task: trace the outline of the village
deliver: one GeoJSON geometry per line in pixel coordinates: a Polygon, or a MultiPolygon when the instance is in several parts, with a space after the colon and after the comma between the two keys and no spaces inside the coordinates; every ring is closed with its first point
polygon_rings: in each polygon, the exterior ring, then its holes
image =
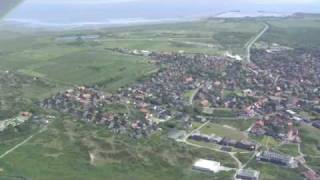
{"type": "MultiPolygon", "coordinates": [[[[236,59],[200,54],[193,55],[181,53],[150,52],[143,50],[132,50],[115,48],[109,50],[119,53],[148,57],[159,67],[157,72],[131,86],[120,88],[117,92],[108,94],[99,90],[98,86],[91,87],[81,86],[65,91],[45,100],[40,103],[41,107],[56,110],[60,112],[69,114],[74,118],[104,126],[116,133],[127,134],[131,137],[137,138],[148,137],[157,132],[170,132],[168,136],[180,143],[199,147],[214,146],[217,151],[221,151],[231,155],[237,151],[254,152],[252,157],[245,163],[240,163],[235,176],[236,179],[259,179],[260,171],[245,168],[250,161],[269,162],[283,167],[292,168],[303,167],[306,179],[314,180],[319,178],[316,172],[306,165],[303,153],[299,157],[295,157],[274,151],[269,146],[256,140],[264,137],[268,137],[282,144],[296,144],[300,146],[302,139],[298,127],[302,125],[320,128],[320,123],[310,115],[319,113],[319,102],[320,64],[315,59],[320,57],[318,51],[303,51],[302,56],[297,56],[301,50],[273,50],[264,50],[256,49],[253,53],[253,62],[248,64],[244,65],[236,59]],[[242,132],[248,138],[234,139],[215,134],[203,134],[200,127],[194,127],[195,122],[205,125],[210,122],[214,123],[216,119],[225,119],[237,121],[243,121],[254,120],[249,128],[242,132]],[[290,58],[290,60],[283,60],[283,58],[290,58]]],[[[218,166],[219,162],[214,163],[207,160],[202,160],[194,164],[194,168],[203,171],[215,172],[215,167],[209,166],[218,166]]],[[[227,131],[240,131],[230,127],[227,131]]],[[[222,170],[231,170],[226,167],[222,170]]]]}

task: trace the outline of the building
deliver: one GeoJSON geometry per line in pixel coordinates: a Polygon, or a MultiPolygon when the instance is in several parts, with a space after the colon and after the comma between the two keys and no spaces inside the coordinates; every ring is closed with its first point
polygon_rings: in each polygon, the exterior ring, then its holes
{"type": "Polygon", "coordinates": [[[236,176],[236,180],[259,180],[260,174],[260,172],[255,170],[247,169],[239,169],[237,172],[236,176]]]}
{"type": "Polygon", "coordinates": [[[243,149],[250,151],[253,151],[257,149],[257,145],[254,143],[247,141],[242,140],[242,141],[237,142],[237,144],[235,146],[236,148],[243,149]]]}
{"type": "Polygon", "coordinates": [[[292,116],[296,115],[297,113],[291,110],[286,110],[286,114],[287,113],[292,116]]]}
{"type": "Polygon", "coordinates": [[[232,147],[227,146],[223,146],[219,149],[226,152],[231,152],[232,151],[232,147]]]}
{"type": "Polygon", "coordinates": [[[316,121],[312,123],[312,127],[313,126],[316,128],[320,129],[320,121],[316,121]]]}
{"type": "Polygon", "coordinates": [[[235,146],[237,143],[237,141],[232,139],[227,138],[223,138],[223,140],[218,144],[225,146],[235,146]]]}
{"type": "Polygon", "coordinates": [[[291,168],[296,168],[298,167],[298,163],[297,162],[294,158],[295,157],[280,154],[275,152],[267,151],[262,151],[264,152],[260,152],[256,155],[256,159],[260,161],[264,161],[269,162],[283,166],[285,166],[291,168]]]}
{"type": "Polygon", "coordinates": [[[208,160],[202,159],[197,160],[194,164],[192,165],[193,169],[205,172],[216,173],[220,171],[228,171],[232,169],[223,166],[222,167],[220,162],[219,162],[208,160]]]}
{"type": "Polygon", "coordinates": [[[193,140],[198,141],[210,142],[210,136],[207,135],[203,135],[198,132],[198,133],[191,134],[188,138],[193,140]]]}

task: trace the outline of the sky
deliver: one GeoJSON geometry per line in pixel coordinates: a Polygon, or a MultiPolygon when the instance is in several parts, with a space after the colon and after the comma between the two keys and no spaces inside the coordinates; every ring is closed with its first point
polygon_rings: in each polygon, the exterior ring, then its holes
{"type": "MultiPolygon", "coordinates": [[[[137,2],[166,2],[164,1],[175,3],[184,3],[188,1],[190,2],[194,2],[193,0],[27,0],[28,3],[32,3],[53,4],[59,4],[63,3],[76,4],[105,4],[116,3],[137,2]]],[[[318,0],[225,0],[231,3],[238,2],[246,3],[259,4],[309,4],[315,4],[320,3],[320,1],[318,0]]],[[[223,0],[202,0],[200,1],[207,2],[219,2],[225,1],[223,0]]],[[[195,2],[199,3],[199,1],[195,2]]]]}
{"type": "Polygon", "coordinates": [[[103,23],[109,21],[128,19],[163,19],[199,17],[212,16],[218,13],[233,10],[239,10],[243,12],[261,11],[276,12],[316,12],[320,13],[320,0],[25,0],[19,7],[6,16],[6,20],[17,20],[26,22],[41,23],[69,24],[72,23],[103,23]]]}

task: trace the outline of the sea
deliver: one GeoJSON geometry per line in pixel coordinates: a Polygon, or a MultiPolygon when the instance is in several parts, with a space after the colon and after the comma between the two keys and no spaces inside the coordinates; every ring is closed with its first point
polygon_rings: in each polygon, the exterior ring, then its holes
{"type": "Polygon", "coordinates": [[[50,2],[50,0],[28,0],[21,4],[3,19],[1,23],[19,23],[31,26],[71,27],[92,26],[111,26],[118,25],[139,24],[186,21],[207,17],[226,17],[269,16],[286,16],[296,12],[306,12],[315,13],[320,12],[320,3],[303,5],[299,4],[252,4],[244,3],[240,0],[235,1],[229,0],[219,1],[221,0],[201,0],[197,1],[193,0],[165,0],[159,1],[159,0],[121,2],[113,2],[107,3],[101,0],[94,3],[95,0],[88,0],[92,3],[80,3],[85,0],[78,1],[80,2],[69,0],[69,4],[62,0],[58,0],[50,2]]]}

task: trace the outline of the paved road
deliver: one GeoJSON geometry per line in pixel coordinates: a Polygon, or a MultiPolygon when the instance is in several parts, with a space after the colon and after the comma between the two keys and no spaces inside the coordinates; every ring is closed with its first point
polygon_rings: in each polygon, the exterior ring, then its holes
{"type": "Polygon", "coordinates": [[[252,47],[261,37],[269,28],[269,25],[265,23],[265,27],[252,41],[248,44],[247,49],[247,62],[250,63],[251,63],[251,49],[252,47]]]}

